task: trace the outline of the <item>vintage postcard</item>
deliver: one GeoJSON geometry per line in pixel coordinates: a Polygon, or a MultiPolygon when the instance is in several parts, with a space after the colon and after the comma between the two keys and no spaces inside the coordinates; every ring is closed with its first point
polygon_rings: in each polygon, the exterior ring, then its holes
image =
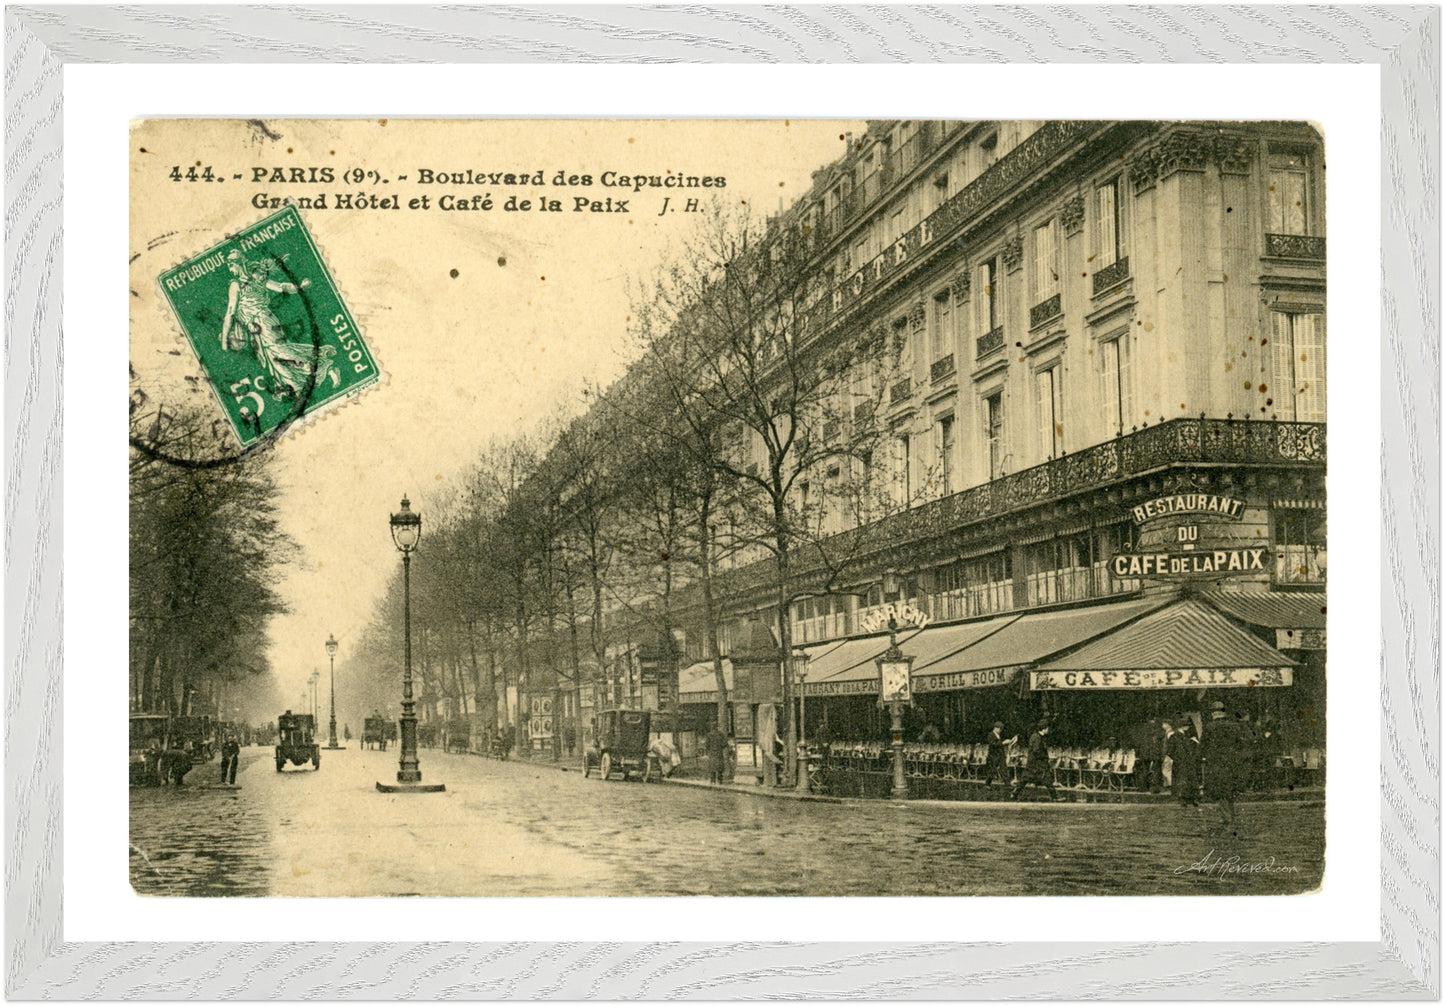
{"type": "Polygon", "coordinates": [[[1309,122],[1090,120],[146,120],[133,122],[130,135],[130,884],[144,896],[1169,895],[1305,894],[1319,889],[1326,865],[1326,137],[1309,122]]]}

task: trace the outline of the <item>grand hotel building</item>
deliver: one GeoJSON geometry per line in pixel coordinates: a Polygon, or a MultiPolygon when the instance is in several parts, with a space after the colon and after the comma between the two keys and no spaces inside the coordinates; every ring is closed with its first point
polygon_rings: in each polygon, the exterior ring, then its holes
{"type": "MultiPolygon", "coordinates": [[[[1206,713],[1214,701],[1279,723],[1285,746],[1324,746],[1326,294],[1323,138],[1307,123],[1100,121],[874,121],[845,157],[816,173],[812,191],[781,222],[809,232],[821,289],[809,328],[820,337],[860,340],[886,334],[899,356],[880,401],[896,508],[858,528],[831,514],[836,533],[862,536],[840,593],[801,599],[791,612],[794,646],[807,656],[803,693],[809,734],[825,720],[833,738],[886,738],[886,715],[877,709],[877,657],[888,637],[865,633],[862,616],[886,602],[903,602],[928,615],[929,626],[902,634],[903,649],[915,658],[910,736],[977,742],[997,717],[1020,729],[1041,712],[1053,713],[1061,741],[1096,744],[1143,718],[1206,713]]],[[[758,623],[777,625],[768,563],[745,555],[720,575],[736,658],[758,623]]],[[[713,714],[714,679],[695,627],[676,687],[701,730],[713,714]]],[[[765,694],[734,694],[734,728],[749,737],[765,694]]],[[[847,474],[832,470],[815,474],[819,485],[847,474]]]]}

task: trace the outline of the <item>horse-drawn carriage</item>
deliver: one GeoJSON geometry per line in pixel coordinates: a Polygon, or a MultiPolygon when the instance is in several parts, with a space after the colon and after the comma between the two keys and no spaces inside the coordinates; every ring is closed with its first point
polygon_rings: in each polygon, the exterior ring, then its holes
{"type": "Polygon", "coordinates": [[[443,742],[443,749],[448,752],[466,753],[470,750],[471,742],[471,724],[465,719],[455,718],[446,721],[442,726],[443,742]]]}
{"type": "Polygon", "coordinates": [[[278,740],[275,749],[276,772],[280,773],[288,762],[300,766],[309,761],[315,770],[319,770],[320,760],[320,746],[315,737],[315,718],[309,714],[294,714],[289,709],[277,720],[278,740]]]}
{"type": "Polygon", "coordinates": [[[361,745],[363,749],[370,748],[385,751],[389,742],[394,742],[398,736],[398,727],[396,723],[379,716],[371,716],[364,720],[361,745]]]}

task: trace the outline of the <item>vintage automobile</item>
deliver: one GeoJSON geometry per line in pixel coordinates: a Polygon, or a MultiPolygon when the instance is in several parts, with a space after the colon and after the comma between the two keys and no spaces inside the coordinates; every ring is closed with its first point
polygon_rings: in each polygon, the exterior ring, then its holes
{"type": "Polygon", "coordinates": [[[159,785],[162,781],[160,775],[161,755],[170,747],[170,729],[171,717],[164,713],[135,713],[130,715],[129,730],[129,780],[131,785],[159,785]]]}
{"type": "Polygon", "coordinates": [[[219,748],[216,720],[212,717],[204,715],[173,716],[171,727],[171,739],[173,747],[185,750],[198,762],[210,761],[219,748]]]}
{"type": "Polygon", "coordinates": [[[396,724],[379,716],[372,716],[364,719],[361,748],[373,748],[385,751],[389,740],[396,740],[396,724]]]}
{"type": "Polygon", "coordinates": [[[649,711],[629,710],[611,710],[599,714],[594,746],[584,753],[584,776],[589,776],[595,767],[602,779],[607,780],[615,771],[621,771],[624,781],[636,772],[646,781],[660,777],[656,761],[649,757],[651,726],[651,715],[649,711]]]}
{"type": "Polygon", "coordinates": [[[275,749],[276,772],[282,772],[287,762],[302,767],[308,760],[315,770],[319,770],[320,760],[320,746],[315,737],[315,718],[308,714],[294,714],[289,709],[277,720],[278,740],[275,749]]]}

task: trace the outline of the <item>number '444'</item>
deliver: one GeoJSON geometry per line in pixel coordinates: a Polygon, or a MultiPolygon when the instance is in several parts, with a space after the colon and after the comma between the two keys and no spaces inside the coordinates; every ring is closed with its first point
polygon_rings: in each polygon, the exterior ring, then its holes
{"type": "Polygon", "coordinates": [[[174,166],[168,176],[173,181],[189,181],[194,182],[199,181],[210,182],[216,180],[212,167],[191,166],[183,172],[180,166],[174,166]]]}

